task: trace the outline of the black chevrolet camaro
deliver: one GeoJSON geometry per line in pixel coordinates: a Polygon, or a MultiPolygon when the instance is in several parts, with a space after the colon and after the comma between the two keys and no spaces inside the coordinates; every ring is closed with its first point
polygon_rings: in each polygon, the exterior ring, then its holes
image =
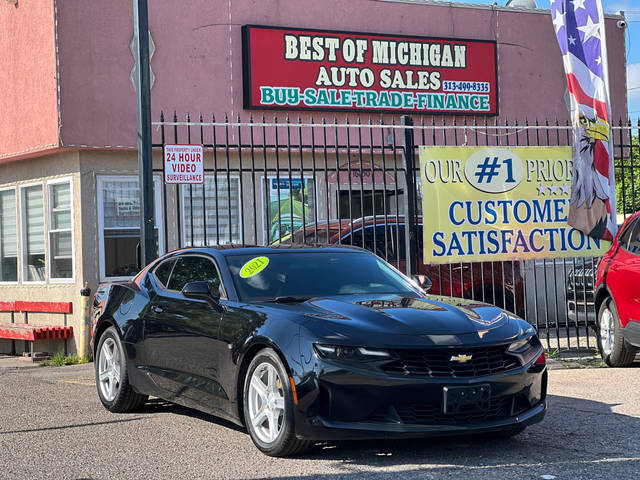
{"type": "Polygon", "coordinates": [[[129,282],[101,285],[94,298],[93,343],[98,394],[105,407],[115,413],[141,408],[150,394],[245,425],[255,445],[267,455],[282,456],[300,453],[314,441],[365,438],[404,438],[430,435],[493,432],[511,436],[543,418],[546,410],[547,373],[543,348],[529,323],[494,306],[468,300],[428,295],[414,282],[371,253],[352,247],[256,247],[191,248],[169,253],[151,264],[129,282]]]}

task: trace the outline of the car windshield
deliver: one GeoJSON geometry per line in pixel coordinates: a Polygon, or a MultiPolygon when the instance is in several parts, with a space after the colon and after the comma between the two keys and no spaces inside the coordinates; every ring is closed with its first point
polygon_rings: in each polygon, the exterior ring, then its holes
{"type": "Polygon", "coordinates": [[[238,294],[242,301],[260,301],[290,298],[292,300],[323,296],[363,294],[402,294],[414,296],[418,294],[418,290],[408,280],[375,256],[364,252],[353,251],[339,252],[313,251],[309,252],[291,251],[275,251],[249,255],[227,255],[226,260],[233,277],[238,294]]]}

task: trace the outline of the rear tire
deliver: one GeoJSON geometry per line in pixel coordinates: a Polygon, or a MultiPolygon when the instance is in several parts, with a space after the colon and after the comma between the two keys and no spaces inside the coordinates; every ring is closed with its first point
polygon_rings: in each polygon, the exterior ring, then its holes
{"type": "Polygon", "coordinates": [[[134,391],[129,382],[127,372],[127,360],[124,348],[117,332],[114,327],[108,327],[100,338],[96,352],[96,357],[94,361],[97,388],[99,397],[105,408],[114,413],[120,413],[140,409],[146,402],[149,396],[140,394],[134,391]]]}
{"type": "Polygon", "coordinates": [[[268,456],[281,457],[301,454],[311,446],[313,442],[296,439],[295,432],[293,406],[293,396],[289,378],[282,362],[274,350],[267,348],[260,351],[250,362],[244,382],[244,393],[243,398],[245,425],[256,447],[268,456]]]}
{"type": "Polygon", "coordinates": [[[636,350],[624,340],[616,306],[612,298],[606,298],[602,304],[598,313],[596,330],[598,345],[603,361],[608,365],[612,367],[626,367],[632,365],[635,358],[636,350]]]}

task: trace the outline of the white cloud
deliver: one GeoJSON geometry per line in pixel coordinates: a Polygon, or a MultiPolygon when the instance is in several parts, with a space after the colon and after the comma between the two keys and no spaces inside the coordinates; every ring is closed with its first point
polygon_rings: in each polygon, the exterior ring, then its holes
{"type": "Polygon", "coordinates": [[[627,65],[627,77],[628,99],[629,101],[633,100],[640,99],[640,63],[635,63],[627,65]]]}

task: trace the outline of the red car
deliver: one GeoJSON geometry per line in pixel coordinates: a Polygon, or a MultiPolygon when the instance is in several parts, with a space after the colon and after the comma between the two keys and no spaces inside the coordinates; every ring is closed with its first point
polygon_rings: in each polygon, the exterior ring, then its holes
{"type": "Polygon", "coordinates": [[[617,367],[628,366],[632,364],[640,347],[640,211],[627,219],[618,233],[611,246],[598,265],[595,286],[595,308],[597,313],[597,329],[598,345],[602,358],[608,365],[617,367]]]}
{"type": "MultiPolygon", "coordinates": [[[[418,225],[419,274],[428,276],[432,283],[430,293],[440,295],[468,298],[490,303],[524,316],[524,288],[519,261],[459,263],[446,265],[424,264],[422,259],[423,243],[422,219],[418,225]]],[[[373,252],[393,265],[401,271],[406,272],[405,224],[403,216],[390,215],[360,218],[353,220],[332,220],[309,224],[293,233],[293,243],[320,244],[338,244],[359,246],[373,252]]],[[[282,244],[291,241],[291,235],[281,238],[282,244]]]]}

